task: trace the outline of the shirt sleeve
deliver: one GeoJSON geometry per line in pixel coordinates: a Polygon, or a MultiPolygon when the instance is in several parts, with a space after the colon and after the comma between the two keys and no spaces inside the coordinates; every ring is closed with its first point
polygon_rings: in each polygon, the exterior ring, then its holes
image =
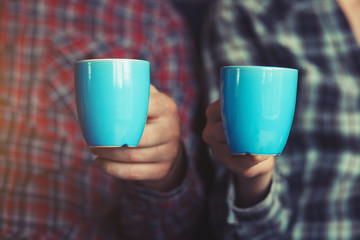
{"type": "MultiPolygon", "coordinates": [[[[214,160],[216,172],[213,188],[213,193],[210,200],[210,214],[213,227],[219,239],[224,239],[228,240],[237,239],[287,239],[288,228],[291,224],[292,208],[286,179],[282,177],[281,172],[275,169],[270,192],[264,200],[253,207],[247,208],[238,208],[235,204],[235,189],[231,173],[220,161],[214,160]]],[[[269,60],[266,49],[259,38],[257,32],[265,31],[265,27],[256,20],[257,16],[243,8],[240,1],[222,0],[213,5],[206,23],[205,28],[203,56],[205,60],[206,80],[208,81],[209,101],[215,101],[219,96],[219,72],[221,66],[230,65],[266,65],[269,60]]]]}
{"type": "Polygon", "coordinates": [[[126,231],[122,232],[121,236],[125,239],[141,239],[145,232],[147,236],[152,236],[156,239],[194,239],[195,231],[199,231],[199,224],[201,220],[201,212],[203,207],[202,198],[202,190],[199,185],[195,184],[198,180],[193,170],[188,168],[186,176],[181,185],[169,192],[162,193],[136,186],[130,183],[126,183],[125,191],[123,191],[124,196],[122,199],[122,213],[120,216],[120,224],[126,231]],[[141,225],[141,231],[138,230],[141,225]]]}
{"type": "Polygon", "coordinates": [[[238,239],[287,239],[288,229],[291,224],[293,206],[288,195],[288,186],[286,181],[278,174],[274,171],[271,187],[269,193],[262,201],[251,207],[247,208],[240,208],[236,206],[235,201],[236,192],[233,175],[218,159],[212,159],[215,165],[217,170],[212,193],[210,199],[210,205],[209,205],[211,221],[215,233],[219,239],[229,240],[238,239]]]}
{"type": "Polygon", "coordinates": [[[234,227],[234,234],[245,239],[282,239],[286,233],[291,213],[290,202],[287,198],[285,189],[287,184],[276,174],[274,174],[270,191],[264,200],[253,206],[248,208],[240,208],[235,205],[235,185],[232,180],[230,180],[228,193],[227,197],[227,201],[229,212],[227,219],[227,224],[234,227]]]}

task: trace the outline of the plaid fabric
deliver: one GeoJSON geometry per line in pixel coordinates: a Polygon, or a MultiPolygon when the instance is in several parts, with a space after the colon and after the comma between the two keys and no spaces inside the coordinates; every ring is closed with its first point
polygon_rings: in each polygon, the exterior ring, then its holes
{"type": "Polygon", "coordinates": [[[187,34],[180,18],[167,1],[143,0],[36,0],[23,1],[1,0],[0,5],[0,239],[188,239],[201,211],[203,194],[199,179],[194,170],[194,161],[198,140],[193,133],[191,127],[197,102],[197,85],[193,77],[193,66],[187,34]],[[104,175],[91,165],[93,158],[84,142],[77,122],[73,84],[73,65],[76,60],[88,58],[110,58],[108,57],[145,59],[151,62],[151,80],[159,89],[174,98],[178,105],[184,140],[188,152],[189,166],[187,176],[181,186],[169,193],[159,193],[137,187],[133,184],[104,175]]]}
{"type": "Polygon", "coordinates": [[[218,82],[219,67],[223,65],[266,65],[299,68],[299,86],[295,117],[289,140],[283,153],[276,160],[275,173],[271,192],[265,200],[252,208],[246,209],[239,209],[234,206],[233,191],[230,174],[221,165],[218,169],[215,193],[212,199],[212,219],[220,239],[327,239],[360,239],[360,76],[360,49],[356,42],[346,19],[335,0],[304,0],[300,1],[282,0],[220,0],[214,8],[206,30],[204,56],[210,88],[210,101],[218,98],[218,82]]]}

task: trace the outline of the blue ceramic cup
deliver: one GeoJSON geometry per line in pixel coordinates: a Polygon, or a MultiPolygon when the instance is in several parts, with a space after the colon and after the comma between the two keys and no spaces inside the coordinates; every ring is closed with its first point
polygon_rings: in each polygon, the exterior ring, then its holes
{"type": "Polygon", "coordinates": [[[91,147],[108,147],[137,146],[142,135],[146,122],[148,109],[150,88],[150,63],[147,61],[131,59],[95,59],[91,60],[81,60],[76,63],[74,75],[76,103],[79,120],[83,135],[87,144],[91,147]]]}
{"type": "Polygon", "coordinates": [[[280,154],[283,150],[288,138],[292,123],[295,107],[297,87],[298,71],[295,69],[276,67],[248,66],[226,66],[221,68],[220,72],[220,102],[221,106],[222,122],[227,143],[230,149],[233,154],[243,154],[276,155],[280,154]]]}

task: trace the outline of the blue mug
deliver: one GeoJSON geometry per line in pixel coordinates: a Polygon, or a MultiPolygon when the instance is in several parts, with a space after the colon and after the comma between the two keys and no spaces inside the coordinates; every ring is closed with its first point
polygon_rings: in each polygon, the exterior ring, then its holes
{"type": "Polygon", "coordinates": [[[277,67],[249,66],[226,66],[221,68],[220,73],[220,98],[222,123],[227,143],[232,154],[278,155],[282,152],[287,141],[294,115],[297,89],[298,73],[296,69],[277,67]]]}
{"type": "Polygon", "coordinates": [[[74,74],[76,103],[78,116],[83,135],[87,144],[91,147],[116,147],[129,146],[136,147],[139,142],[146,124],[149,100],[150,88],[150,64],[148,61],[132,59],[91,59],[76,62],[74,74]]]}

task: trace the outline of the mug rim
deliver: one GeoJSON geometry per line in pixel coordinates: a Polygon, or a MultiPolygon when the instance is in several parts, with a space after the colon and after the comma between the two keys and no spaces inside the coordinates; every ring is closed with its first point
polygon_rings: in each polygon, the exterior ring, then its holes
{"type": "Polygon", "coordinates": [[[230,68],[237,69],[251,69],[268,70],[283,70],[294,71],[298,72],[298,69],[285,67],[271,66],[246,65],[226,65],[228,66],[223,66],[220,68],[221,70],[226,69],[232,69],[230,68]]]}
{"type": "Polygon", "coordinates": [[[138,62],[145,62],[150,63],[149,61],[140,59],[123,58],[96,58],[92,59],[87,59],[77,60],[76,63],[87,62],[93,62],[110,61],[123,61],[136,62],[140,61],[138,62]]]}

